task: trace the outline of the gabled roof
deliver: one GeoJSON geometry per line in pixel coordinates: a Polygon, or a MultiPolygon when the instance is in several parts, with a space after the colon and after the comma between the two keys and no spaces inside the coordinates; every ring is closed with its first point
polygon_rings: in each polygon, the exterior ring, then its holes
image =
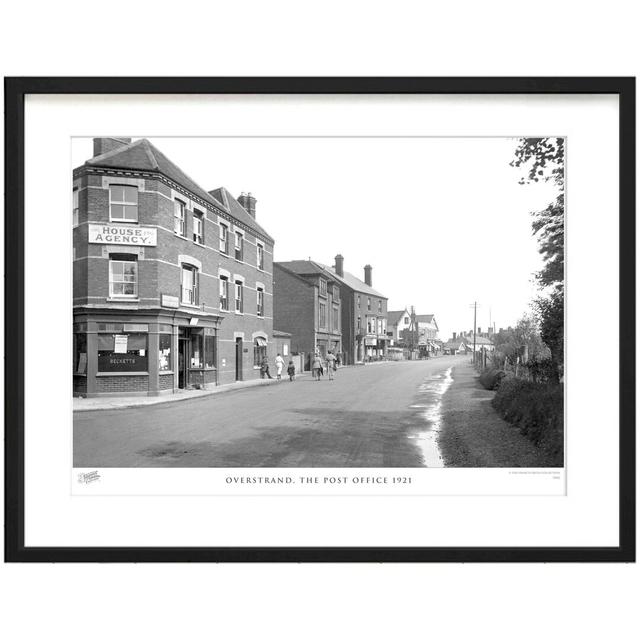
{"type": "Polygon", "coordinates": [[[87,160],[84,166],[146,171],[160,173],[208,203],[225,211],[249,228],[273,241],[271,237],[237,201],[226,189],[220,188],[210,193],[206,191],[146,139],[143,138],[87,160]],[[224,197],[220,197],[220,191],[228,196],[227,201],[223,202],[224,197]]]}
{"type": "Polygon", "coordinates": [[[416,315],[416,320],[417,322],[430,323],[432,322],[434,318],[434,314],[428,314],[424,315],[416,315]]]}
{"type": "Polygon", "coordinates": [[[282,261],[274,262],[274,265],[278,266],[298,276],[313,275],[320,275],[325,277],[334,282],[339,282],[334,272],[329,271],[321,264],[311,260],[294,260],[292,261],[282,261]]]}
{"type": "Polygon", "coordinates": [[[397,325],[400,320],[405,313],[408,313],[406,309],[401,311],[387,311],[387,325],[397,325]]]}
{"type": "Polygon", "coordinates": [[[345,271],[343,276],[337,275],[334,268],[318,263],[331,273],[335,278],[355,291],[376,296],[387,300],[387,297],[374,289],[350,273],[345,271]]]}
{"type": "Polygon", "coordinates": [[[224,202],[225,206],[232,216],[250,228],[273,240],[265,230],[258,224],[253,216],[246,211],[246,210],[230,192],[224,186],[209,192],[209,196],[217,201],[220,197],[224,202]]]}
{"type": "Polygon", "coordinates": [[[444,343],[443,347],[447,349],[459,349],[461,346],[466,348],[466,341],[462,339],[457,339],[455,340],[450,340],[445,343],[444,343]]]}

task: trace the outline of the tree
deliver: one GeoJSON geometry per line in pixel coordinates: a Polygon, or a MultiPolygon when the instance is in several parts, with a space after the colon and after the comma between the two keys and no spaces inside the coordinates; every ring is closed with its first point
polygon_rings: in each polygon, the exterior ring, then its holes
{"type": "Polygon", "coordinates": [[[526,355],[529,359],[540,359],[549,358],[549,350],[543,341],[536,318],[531,315],[524,315],[518,322],[514,328],[504,329],[494,335],[494,343],[496,347],[497,354],[502,360],[506,359],[510,364],[515,364],[518,357],[522,357],[526,355]]]}
{"type": "Polygon", "coordinates": [[[536,275],[542,294],[534,303],[538,315],[542,339],[549,348],[558,376],[562,375],[564,363],[564,186],[565,182],[564,159],[564,138],[525,138],[520,140],[511,166],[525,169],[525,174],[520,180],[520,184],[543,181],[553,181],[558,187],[559,193],[555,200],[544,209],[532,213],[533,217],[532,227],[534,235],[538,237],[539,249],[544,261],[544,266],[536,275]]]}

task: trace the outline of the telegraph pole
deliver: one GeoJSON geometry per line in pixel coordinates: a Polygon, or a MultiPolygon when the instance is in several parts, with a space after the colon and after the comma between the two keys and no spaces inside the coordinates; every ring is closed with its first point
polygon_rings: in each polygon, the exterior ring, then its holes
{"type": "Polygon", "coordinates": [[[474,301],[474,321],[473,346],[474,354],[473,359],[475,365],[476,359],[476,328],[477,306],[477,302],[474,301]]]}
{"type": "Polygon", "coordinates": [[[477,308],[478,304],[476,300],[471,306],[473,307],[474,311],[473,337],[473,363],[476,364],[476,328],[477,312],[477,308]]]}

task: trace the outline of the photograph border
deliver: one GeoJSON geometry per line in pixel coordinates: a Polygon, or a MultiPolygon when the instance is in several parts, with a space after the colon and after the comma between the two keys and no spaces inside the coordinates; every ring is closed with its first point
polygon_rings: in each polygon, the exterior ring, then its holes
{"type": "Polygon", "coordinates": [[[635,562],[635,297],[635,77],[232,77],[5,77],[5,511],[5,562],[635,562]],[[29,547],[25,546],[24,347],[24,260],[25,96],[29,94],[397,94],[616,94],[619,99],[619,289],[620,293],[619,350],[619,545],[607,547],[29,547]]]}

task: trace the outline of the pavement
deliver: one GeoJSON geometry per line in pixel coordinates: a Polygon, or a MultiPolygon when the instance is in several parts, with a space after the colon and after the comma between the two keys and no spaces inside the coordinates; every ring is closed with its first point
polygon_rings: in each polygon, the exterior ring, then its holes
{"type": "MultiPolygon", "coordinates": [[[[257,379],[242,381],[220,386],[212,386],[206,389],[199,389],[179,390],[175,393],[156,396],[120,396],[108,397],[103,396],[91,398],[73,397],[73,411],[91,411],[138,407],[191,400],[226,392],[235,391],[261,386],[279,383],[275,378],[257,379]]],[[[310,374],[300,373],[295,377],[303,377],[310,374]]]]}
{"type": "Polygon", "coordinates": [[[340,367],[333,382],[324,377],[319,383],[309,376],[299,377],[294,381],[267,381],[252,388],[233,389],[191,396],[188,402],[170,401],[136,403],[135,407],[109,408],[74,412],[74,467],[424,467],[425,461],[416,440],[416,432],[425,428],[424,412],[414,409],[421,385],[460,361],[460,356],[445,356],[429,360],[389,362],[381,366],[340,367]]]}

